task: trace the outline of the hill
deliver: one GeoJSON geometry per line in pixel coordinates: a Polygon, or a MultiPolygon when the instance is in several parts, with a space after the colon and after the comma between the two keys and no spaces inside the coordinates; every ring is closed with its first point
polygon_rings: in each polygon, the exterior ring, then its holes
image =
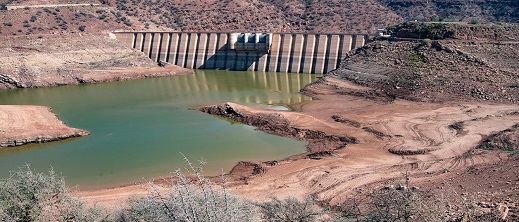
{"type": "Polygon", "coordinates": [[[0,0],[3,9],[14,6],[22,7],[16,10],[0,11],[3,22],[0,35],[18,35],[84,32],[105,32],[117,29],[130,30],[214,31],[239,31],[329,33],[337,32],[348,33],[374,33],[377,28],[384,28],[408,20],[433,21],[462,21],[475,23],[490,22],[519,22],[519,13],[516,1],[510,0],[503,1],[487,0],[466,1],[462,0],[433,0],[429,1],[393,0],[289,0],[285,1],[275,0],[228,0],[224,1],[210,0],[197,1],[193,0],[180,1],[148,0],[90,0],[86,1],[68,0],[0,0]],[[23,6],[50,5],[46,8],[23,8],[23,6]],[[66,7],[53,7],[53,5],[72,4],[66,7]],[[73,4],[92,4],[79,6],[73,4]]]}
{"type": "Polygon", "coordinates": [[[404,0],[379,0],[380,4],[388,8],[406,20],[433,21],[447,21],[500,22],[519,22],[519,3],[515,0],[473,0],[469,1],[465,0],[430,0],[426,1],[404,0]]]}
{"type": "Polygon", "coordinates": [[[476,25],[405,23],[390,30],[395,35],[406,39],[394,38],[374,40],[363,47],[351,52],[342,63],[340,69],[336,70],[333,74],[360,84],[376,88],[380,94],[385,95],[389,98],[401,98],[418,101],[432,101],[436,102],[453,100],[488,101],[519,103],[519,77],[517,73],[519,57],[517,53],[519,49],[519,25],[476,25]],[[426,39],[412,39],[419,36],[426,39]],[[439,38],[444,40],[430,40],[439,38]]]}

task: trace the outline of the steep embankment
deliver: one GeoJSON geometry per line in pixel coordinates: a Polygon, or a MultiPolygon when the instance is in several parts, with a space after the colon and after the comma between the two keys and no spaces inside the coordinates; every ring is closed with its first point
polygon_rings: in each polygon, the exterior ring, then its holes
{"type": "Polygon", "coordinates": [[[16,106],[2,105],[0,108],[0,148],[12,146],[18,146],[30,143],[40,143],[61,140],[73,137],[85,136],[91,134],[87,131],[68,127],[53,114],[48,107],[38,106],[16,106]]]}

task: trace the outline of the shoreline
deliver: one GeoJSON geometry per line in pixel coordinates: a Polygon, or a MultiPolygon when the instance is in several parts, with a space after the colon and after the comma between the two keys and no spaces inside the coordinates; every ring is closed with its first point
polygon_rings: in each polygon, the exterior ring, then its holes
{"type": "MultiPolygon", "coordinates": [[[[446,169],[450,172],[457,172],[473,165],[499,162],[503,157],[503,153],[474,149],[484,136],[493,132],[505,130],[519,120],[519,115],[512,114],[519,109],[518,105],[482,103],[431,103],[400,100],[388,101],[367,99],[340,93],[344,91],[355,92],[373,90],[367,87],[360,86],[329,76],[305,87],[303,93],[317,99],[304,105],[301,111],[280,111],[248,107],[230,103],[194,108],[211,114],[215,114],[251,125],[262,131],[295,138],[309,140],[317,139],[318,142],[310,142],[307,152],[279,160],[256,162],[240,161],[226,176],[231,180],[228,184],[232,191],[254,200],[263,200],[271,196],[282,197],[289,195],[299,197],[312,195],[331,204],[339,204],[364,187],[400,178],[404,172],[409,172],[412,177],[419,181],[430,179],[441,180],[452,174],[443,174],[446,169]],[[465,122],[463,135],[448,127],[458,121],[465,122]],[[461,164],[454,164],[458,159],[472,159],[461,164]],[[341,146],[329,146],[330,141],[341,146]]],[[[116,188],[76,192],[78,196],[85,198],[90,203],[112,204],[115,196],[120,201],[132,194],[129,190],[145,192],[141,185],[130,185],[116,188]]]]}
{"type": "Polygon", "coordinates": [[[45,38],[28,41],[23,37],[19,37],[9,40],[9,44],[0,47],[0,59],[2,63],[0,70],[0,89],[32,88],[87,83],[110,82],[153,77],[174,76],[192,74],[192,70],[170,64],[160,67],[143,53],[134,49],[130,49],[115,40],[111,39],[107,36],[80,35],[68,38],[61,36],[49,36],[45,38]]]}
{"type": "Polygon", "coordinates": [[[34,143],[40,143],[63,140],[75,137],[88,136],[90,132],[80,129],[68,127],[65,123],[58,119],[56,115],[52,112],[50,107],[30,105],[0,105],[0,134],[0,149],[34,143]]]}

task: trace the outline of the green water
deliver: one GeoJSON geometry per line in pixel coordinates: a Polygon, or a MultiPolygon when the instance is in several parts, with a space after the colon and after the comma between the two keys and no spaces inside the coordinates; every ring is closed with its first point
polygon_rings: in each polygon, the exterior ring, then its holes
{"type": "Polygon", "coordinates": [[[36,171],[45,171],[51,167],[57,172],[62,172],[70,186],[79,185],[82,190],[108,187],[127,184],[164,176],[177,169],[185,167],[181,153],[196,163],[200,158],[207,161],[203,172],[209,176],[229,171],[240,160],[262,160],[279,159],[305,151],[305,142],[264,133],[246,125],[233,123],[217,117],[187,109],[194,106],[210,105],[229,101],[245,105],[273,108],[280,108],[274,104],[289,104],[302,102],[312,99],[297,93],[303,86],[315,80],[316,75],[300,74],[244,72],[209,70],[197,70],[195,75],[145,79],[121,82],[65,86],[34,89],[21,89],[0,91],[0,104],[25,104],[50,106],[60,119],[70,126],[87,130],[91,132],[90,136],[43,144],[34,144],[18,147],[0,149],[0,178],[8,177],[10,171],[29,162],[36,171]]]}

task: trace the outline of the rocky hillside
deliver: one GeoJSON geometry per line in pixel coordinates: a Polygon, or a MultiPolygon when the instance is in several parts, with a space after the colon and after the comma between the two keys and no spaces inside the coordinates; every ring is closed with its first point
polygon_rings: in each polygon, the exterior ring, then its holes
{"type": "Polygon", "coordinates": [[[92,4],[88,6],[76,6],[53,8],[26,9],[22,8],[12,11],[0,11],[2,22],[0,35],[19,35],[41,33],[45,34],[54,33],[87,32],[110,31],[116,29],[130,30],[135,29],[144,30],[207,31],[248,31],[283,32],[306,32],[310,33],[321,32],[373,33],[378,28],[384,28],[408,20],[433,21],[462,21],[476,23],[489,22],[519,22],[518,6],[515,0],[498,1],[494,0],[478,0],[474,1],[448,0],[415,1],[407,0],[289,0],[285,1],[275,0],[191,0],[179,1],[149,0],[90,0],[86,1],[70,0],[0,0],[1,6],[21,6],[73,4],[92,4]]]}
{"type": "Polygon", "coordinates": [[[406,20],[433,21],[463,21],[476,23],[479,22],[519,22],[519,3],[515,0],[473,0],[469,1],[463,0],[430,0],[426,1],[406,0],[378,0],[382,5],[390,9],[406,20]]]}
{"type": "Polygon", "coordinates": [[[139,17],[142,21],[146,20],[149,25],[153,24],[177,30],[194,31],[227,31],[238,30],[284,32],[336,32],[371,33],[377,28],[383,27],[402,21],[400,17],[387,8],[382,6],[374,0],[326,0],[322,1],[308,0],[290,0],[286,1],[272,0],[229,0],[225,1],[211,0],[163,1],[119,0],[111,0],[111,5],[116,5],[119,10],[131,16],[139,17]]]}
{"type": "Polygon", "coordinates": [[[333,72],[333,74],[360,84],[376,88],[379,92],[391,98],[401,98],[420,101],[440,101],[463,100],[494,101],[514,103],[519,103],[519,64],[519,41],[517,37],[519,33],[519,25],[472,25],[468,26],[447,24],[428,24],[412,23],[391,29],[407,39],[394,38],[374,40],[363,47],[351,52],[341,64],[341,68],[333,72]],[[427,39],[408,39],[414,36],[420,36],[427,39]],[[428,39],[433,37],[444,40],[434,40],[428,39]]]}
{"type": "Polygon", "coordinates": [[[33,8],[26,8],[4,11],[0,11],[1,22],[0,25],[0,36],[40,35],[51,34],[57,34],[92,33],[107,32],[116,29],[132,29],[145,26],[135,18],[127,17],[112,7],[107,7],[103,5],[86,6],[53,7],[33,8]]]}

